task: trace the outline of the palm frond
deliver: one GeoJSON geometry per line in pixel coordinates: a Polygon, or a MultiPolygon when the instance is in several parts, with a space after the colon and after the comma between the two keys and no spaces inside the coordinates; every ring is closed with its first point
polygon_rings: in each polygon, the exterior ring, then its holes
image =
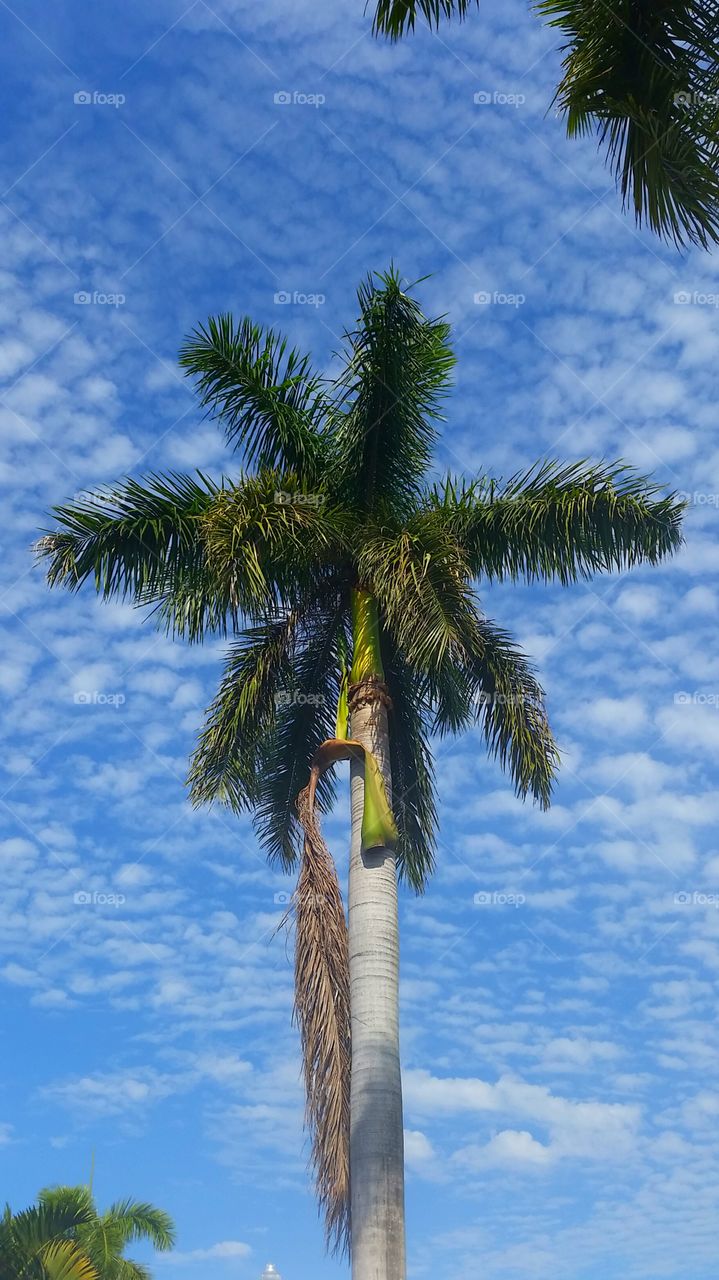
{"type": "Polygon", "coordinates": [[[82,1248],[72,1240],[54,1240],[43,1248],[40,1254],[42,1270],[46,1280],[100,1280],[100,1274],[82,1248]]]}
{"type": "Polygon", "coordinates": [[[506,634],[481,615],[469,582],[470,567],[451,530],[421,513],[400,534],[370,533],[358,559],[363,576],[381,604],[387,630],[400,651],[424,681],[425,698],[433,711],[438,732],[456,732],[474,722],[481,725],[489,750],[509,772],[519,796],[531,793],[544,807],[548,804],[558,756],[543,707],[543,694],[525,657],[506,634]]]}
{"type": "Polygon", "coordinates": [[[312,372],[309,358],[288,347],[285,338],[244,318],[237,326],[229,313],[208,320],[207,325],[196,328],[180,352],[180,365],[195,379],[202,404],[223,425],[228,442],[242,452],[246,466],[294,471],[305,483],[318,479],[327,444],[322,435],[326,402],[320,378],[312,372]]]}
{"type": "Polygon", "coordinates": [[[485,479],[466,484],[448,478],[431,492],[429,507],[462,549],[473,575],[491,580],[557,580],[564,585],[600,572],[626,570],[642,563],[656,564],[671,554],[682,544],[681,520],[685,502],[624,464],[609,465],[580,462],[566,466],[547,460],[501,484],[485,479]]]}
{"type": "MultiPolygon", "coordinates": [[[[189,778],[193,803],[200,804],[218,800],[235,810],[254,809],[257,827],[270,857],[290,869],[295,863],[300,835],[295,807],[297,795],[309,780],[311,755],[332,730],[339,691],[339,644],[344,632],[343,605],[330,603],[334,588],[329,584],[318,600],[246,631],[230,651],[220,689],[210,709],[191,763],[189,778]]],[[[329,773],[322,778],[317,799],[323,811],[329,807],[334,793],[329,773]]]]}
{"type": "Polygon", "coordinates": [[[434,869],[437,817],[434,769],[430,745],[431,717],[426,701],[426,684],[392,642],[389,636],[384,636],[383,646],[386,656],[388,686],[391,691],[391,706],[389,710],[389,736],[392,785],[392,806],[399,835],[396,854],[399,875],[418,893],[422,893],[434,869]]]}
{"type": "Polygon", "coordinates": [[[49,585],[62,585],[76,591],[88,579],[93,579],[96,590],[106,599],[158,600],[179,583],[202,581],[205,565],[200,522],[222,490],[212,481],[200,473],[195,477],[177,475],[151,476],[143,483],[132,479],[112,488],[101,489],[52,510],[60,527],[46,534],[37,545],[38,554],[46,563],[49,585]]]}
{"type": "Polygon", "coordinates": [[[176,1235],[174,1223],[169,1214],[148,1202],[134,1201],[130,1197],[112,1204],[107,1212],[103,1217],[112,1228],[120,1232],[125,1243],[135,1240],[148,1240],[158,1251],[167,1251],[173,1247],[176,1235]]]}
{"type": "Polygon", "coordinates": [[[439,521],[419,516],[408,522],[406,526],[393,530],[389,524],[366,528],[356,557],[360,579],[377,599],[387,626],[403,653],[412,655],[412,665],[419,672],[435,670],[442,665],[454,646],[461,644],[463,620],[471,607],[472,595],[469,568],[453,532],[439,521]]]}
{"type": "Polygon", "coordinates": [[[527,658],[508,634],[489,620],[478,615],[475,621],[475,638],[463,650],[464,670],[472,685],[472,694],[477,710],[477,718],[489,751],[509,774],[519,797],[530,795],[545,809],[549,806],[553,785],[560,759],[558,750],[549,725],[544,704],[544,693],[527,658]]]}
{"type": "Polygon", "coordinates": [[[328,502],[324,493],[306,494],[294,476],[272,471],[261,472],[223,490],[206,514],[202,524],[202,534],[209,576],[221,598],[229,601],[236,612],[243,611],[255,617],[290,606],[309,592],[313,584],[342,562],[346,554],[345,535],[346,515],[328,502]]]}
{"type": "MultiPolygon", "coordinates": [[[[309,782],[311,760],[318,746],[333,733],[340,686],[339,663],[340,636],[346,636],[346,606],[338,604],[309,619],[305,634],[292,659],[290,685],[278,709],[274,731],[267,739],[259,786],[259,795],[255,813],[255,827],[269,858],[288,868],[295,865],[299,851],[301,832],[296,810],[297,795],[309,782]]],[[[328,770],[318,781],[317,802],[321,812],[328,812],[336,795],[332,774],[328,770]]]]}
{"type": "Polygon", "coordinates": [[[627,0],[607,0],[599,5],[592,0],[538,0],[537,10],[566,36],[564,74],[554,99],[566,119],[569,136],[585,134],[595,127],[626,204],[632,205],[638,224],[646,222],[653,231],[680,246],[693,243],[706,247],[719,239],[719,51],[715,5],[695,0],[674,0],[670,3],[645,4],[627,0]]]}
{"type": "Polygon", "coordinates": [[[393,270],[367,279],[358,292],[360,315],[356,328],[347,335],[349,346],[345,371],[334,387],[338,402],[334,411],[333,449],[328,467],[328,483],[343,504],[371,511],[383,505],[393,512],[402,514],[413,507],[431,460],[441,395],[448,385],[455,358],[448,342],[449,326],[442,320],[427,320],[416,301],[402,290],[400,277],[393,270]]]}
{"type": "Polygon", "coordinates": [[[441,21],[453,17],[464,19],[474,5],[479,6],[480,0],[379,0],[374,17],[373,33],[385,35],[396,41],[407,32],[414,30],[418,16],[422,17],[430,27],[438,27],[441,21]]]}
{"type": "Polygon", "coordinates": [[[229,650],[219,691],[206,715],[205,724],[192,757],[188,779],[193,803],[197,805],[218,800],[237,812],[251,808],[259,798],[261,766],[268,739],[274,731],[281,697],[291,686],[293,644],[301,615],[297,610],[286,615],[246,630],[229,650]]]}

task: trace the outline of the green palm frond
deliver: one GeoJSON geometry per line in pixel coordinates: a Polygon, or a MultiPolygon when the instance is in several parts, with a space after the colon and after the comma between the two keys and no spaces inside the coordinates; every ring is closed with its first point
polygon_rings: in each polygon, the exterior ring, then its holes
{"type": "MultiPolygon", "coordinates": [[[[311,760],[320,744],[333,735],[340,686],[339,665],[340,636],[345,634],[346,609],[339,604],[313,619],[307,629],[303,647],[297,649],[292,660],[289,687],[285,690],[278,708],[274,732],[267,740],[259,783],[255,820],[257,832],[269,858],[287,868],[293,867],[298,857],[302,835],[296,809],[297,796],[309,783],[311,760]]],[[[317,802],[322,813],[330,810],[335,796],[333,773],[329,769],[318,781],[317,802]]]]}
{"type": "Polygon", "coordinates": [[[102,1277],[80,1245],[70,1240],[56,1240],[43,1248],[39,1256],[44,1280],[102,1280],[102,1277]]]}
{"type": "Polygon", "coordinates": [[[456,17],[462,20],[474,6],[479,7],[480,0],[379,0],[374,17],[373,30],[374,34],[384,34],[395,40],[415,28],[418,17],[423,17],[430,27],[438,27],[442,19],[456,17]]]}
{"type": "Polygon", "coordinates": [[[49,585],[63,585],[75,591],[89,578],[103,598],[155,599],[163,595],[169,584],[181,578],[195,578],[205,566],[200,532],[201,520],[222,490],[200,472],[196,477],[177,475],[151,476],[143,483],[130,479],[115,487],[102,489],[52,509],[60,527],[44,536],[37,545],[38,554],[46,563],[49,585]]]}
{"type": "Polygon", "coordinates": [[[517,795],[523,798],[530,794],[544,808],[549,807],[554,780],[561,759],[548,722],[544,702],[544,693],[527,658],[507,633],[485,618],[477,616],[475,622],[475,637],[462,654],[464,672],[471,683],[477,718],[489,751],[512,779],[517,795]]]}
{"type": "Polygon", "coordinates": [[[97,1271],[86,1252],[73,1237],[90,1223],[92,1216],[91,1208],[87,1201],[67,1196],[50,1202],[42,1202],[13,1215],[7,1207],[0,1225],[0,1275],[3,1280],[99,1280],[97,1271]]]}
{"type": "Polygon", "coordinates": [[[229,600],[237,612],[263,616],[290,606],[314,587],[319,577],[326,577],[328,566],[340,565],[346,554],[346,514],[330,504],[323,493],[306,494],[292,475],[265,470],[223,490],[206,514],[202,527],[206,561],[212,581],[217,584],[221,598],[229,600]]]}
{"type": "MultiPolygon", "coordinates": [[[[319,603],[247,631],[231,649],[218,695],[210,708],[190,767],[191,798],[196,805],[218,800],[238,812],[254,808],[261,837],[271,858],[291,868],[297,855],[299,834],[295,806],[298,793],[308,782],[311,756],[322,741],[332,735],[339,688],[338,652],[344,632],[343,606],[327,604],[320,598],[319,603]]],[[[334,793],[329,771],[321,780],[317,794],[321,810],[328,810],[334,793]]]]}
{"type": "Polygon", "coordinates": [[[392,270],[368,279],[357,292],[361,315],[354,330],[348,334],[347,368],[335,386],[338,397],[329,479],[342,502],[372,510],[383,504],[394,513],[410,511],[421,489],[422,480],[430,464],[442,392],[448,387],[455,357],[448,341],[450,327],[442,320],[427,320],[416,301],[402,290],[399,275],[392,270]]]}
{"type": "Polygon", "coordinates": [[[682,541],[681,522],[685,502],[627,466],[581,462],[565,465],[546,460],[500,484],[486,479],[467,484],[448,479],[430,493],[430,508],[462,549],[473,575],[491,580],[557,580],[564,585],[600,572],[627,570],[643,562],[656,564],[677,550],[682,541]]]}
{"type": "Polygon", "coordinates": [[[455,646],[462,644],[463,628],[470,612],[472,596],[469,569],[457,540],[441,522],[420,516],[411,520],[406,527],[393,531],[386,525],[365,529],[357,557],[360,579],[377,599],[388,629],[403,652],[412,656],[412,664],[419,672],[430,672],[441,667],[455,646]]]}
{"type": "Polygon", "coordinates": [[[147,1202],[134,1201],[130,1197],[112,1204],[103,1218],[114,1230],[118,1231],[125,1244],[137,1240],[145,1240],[150,1242],[157,1251],[167,1251],[174,1246],[176,1233],[173,1221],[168,1213],[147,1202]]]}
{"type": "Polygon", "coordinates": [[[680,245],[694,243],[705,247],[719,239],[719,51],[715,5],[689,0],[647,4],[626,0],[608,0],[599,6],[592,0],[539,0],[536,9],[566,36],[564,74],[554,99],[566,119],[569,136],[581,135],[596,129],[626,204],[632,205],[638,223],[646,222],[654,232],[680,245]]]}
{"type": "Polygon", "coordinates": [[[188,779],[193,803],[197,805],[219,800],[237,813],[250,808],[258,802],[262,761],[267,739],[273,733],[282,694],[291,687],[291,662],[293,643],[301,616],[294,611],[285,616],[245,631],[229,650],[219,691],[207,713],[204,726],[193,755],[188,779]]]}
{"type": "Polygon", "coordinates": [[[247,466],[294,471],[306,482],[312,482],[319,474],[326,447],[320,429],[327,405],[320,378],[312,372],[309,358],[289,349],[285,340],[271,330],[265,331],[245,317],[236,328],[231,314],[209,319],[207,326],[197,328],[181,349],[180,365],[195,379],[202,404],[224,427],[227,440],[242,453],[247,466]]]}
{"type": "Polygon", "coordinates": [[[558,757],[544,711],[543,693],[527,661],[508,636],[481,615],[471,589],[469,564],[451,532],[438,521],[420,515],[398,536],[369,533],[359,556],[360,571],[381,605],[388,632],[413,669],[424,677],[425,696],[434,713],[436,730],[456,732],[474,722],[481,725],[490,753],[496,756],[511,775],[519,795],[531,794],[544,806],[548,805],[558,757]]]}
{"type": "Polygon", "coordinates": [[[396,852],[399,874],[418,893],[422,893],[434,869],[437,821],[436,795],[432,754],[429,743],[430,717],[422,681],[386,635],[382,643],[386,654],[388,684],[392,691],[392,703],[389,713],[390,762],[392,783],[392,806],[399,835],[396,852]]]}

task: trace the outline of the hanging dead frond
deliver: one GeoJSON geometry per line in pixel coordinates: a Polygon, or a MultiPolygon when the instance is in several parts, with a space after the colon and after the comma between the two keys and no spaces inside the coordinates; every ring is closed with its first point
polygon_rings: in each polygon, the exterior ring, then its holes
{"type": "Polygon", "coordinates": [[[319,770],[313,768],[310,784],[299,795],[296,808],[305,833],[304,851],[294,901],[296,924],[295,961],[295,1017],[300,1033],[306,1100],[306,1122],[311,1134],[312,1148],[311,1159],[320,1211],[324,1216],[328,1243],[334,1252],[349,1252],[350,1240],[349,1136],[351,1051],[348,938],[346,920],[334,861],[322,838],[314,813],[314,798],[319,770]]]}
{"type": "Polygon", "coordinates": [[[365,762],[365,791],[362,848],[395,847],[397,834],[378,762],[357,740],[335,738],[324,741],[312,760],[310,783],[298,796],[297,813],[305,834],[301,871],[293,901],[296,927],[295,954],[295,1017],[300,1033],[306,1100],[306,1123],[311,1134],[312,1148],[311,1157],[319,1207],[324,1216],[328,1243],[334,1252],[349,1252],[351,1244],[349,1158],[350,1114],[351,1037],[348,931],[335,863],[323,839],[315,814],[315,794],[320,775],[338,761],[359,758],[365,762]]]}

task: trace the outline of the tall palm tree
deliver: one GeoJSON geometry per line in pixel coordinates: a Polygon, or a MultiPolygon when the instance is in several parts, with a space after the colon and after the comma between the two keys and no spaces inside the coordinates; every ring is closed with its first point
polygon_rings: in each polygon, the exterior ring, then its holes
{"type": "Polygon", "coordinates": [[[132,1241],[148,1240],[158,1251],[169,1251],[174,1244],[175,1232],[173,1221],[166,1212],[148,1203],[127,1199],[115,1202],[103,1214],[98,1211],[90,1187],[81,1186],[55,1186],[41,1191],[37,1200],[40,1210],[49,1213],[76,1215],[77,1224],[70,1233],[80,1251],[86,1256],[99,1280],[151,1280],[151,1272],[147,1267],[124,1257],[124,1251],[132,1241]]]}
{"type": "MultiPolygon", "coordinates": [[[[569,137],[596,133],[626,204],[633,208],[636,220],[679,246],[694,243],[705,247],[719,241],[719,21],[715,4],[700,0],[535,0],[533,7],[562,33],[565,72],[553,100],[566,120],[569,137]]],[[[396,40],[414,28],[419,17],[433,27],[450,17],[466,18],[475,0],[377,0],[373,31],[396,40]]]]}
{"type": "Polygon", "coordinates": [[[154,605],[160,624],[193,643],[210,634],[232,637],[225,672],[193,758],[189,779],[196,804],[219,799],[236,811],[251,810],[269,857],[288,869],[301,865],[294,901],[296,998],[317,1191],[331,1246],[351,1246],[354,1280],[402,1280],[405,1274],[402,1102],[399,1059],[397,878],[421,893],[433,868],[437,816],[430,737],[480,726],[489,751],[506,767],[518,793],[547,806],[558,759],[538,680],[510,636],[482,613],[475,582],[575,580],[664,558],[679,545],[682,504],[624,466],[543,463],[501,484],[489,479],[428,481],[440,405],[455,363],[446,322],[427,318],[392,269],[359,289],[359,320],[347,336],[342,369],[327,382],[275,333],[225,315],[196,330],[181,352],[181,365],[197,382],[202,405],[221,422],[245,469],[231,479],[169,475],[129,481],[54,510],[59,526],[39,543],[51,583],[77,588],[90,577],[100,594],[154,605]],[[333,860],[321,838],[318,815],[333,803],[333,765],[350,760],[352,832],[347,925],[333,860]]]}

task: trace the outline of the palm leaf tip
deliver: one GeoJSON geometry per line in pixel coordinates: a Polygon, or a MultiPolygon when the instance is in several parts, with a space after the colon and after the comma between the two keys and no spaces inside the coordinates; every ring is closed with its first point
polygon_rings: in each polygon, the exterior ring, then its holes
{"type": "Polygon", "coordinates": [[[646,223],[655,233],[679,246],[696,244],[707,247],[719,239],[719,137],[717,126],[719,95],[716,7],[691,0],[675,0],[670,4],[637,4],[624,0],[611,0],[599,6],[591,0],[539,0],[535,8],[566,36],[564,72],[555,100],[566,119],[569,136],[584,134],[595,128],[626,205],[633,208],[638,224],[646,223]]]}
{"type": "Polygon", "coordinates": [[[462,21],[475,5],[479,8],[480,0],[380,0],[375,11],[372,34],[389,36],[392,40],[399,40],[405,33],[414,31],[418,18],[422,18],[432,28],[438,27],[443,19],[458,18],[462,21]]]}

